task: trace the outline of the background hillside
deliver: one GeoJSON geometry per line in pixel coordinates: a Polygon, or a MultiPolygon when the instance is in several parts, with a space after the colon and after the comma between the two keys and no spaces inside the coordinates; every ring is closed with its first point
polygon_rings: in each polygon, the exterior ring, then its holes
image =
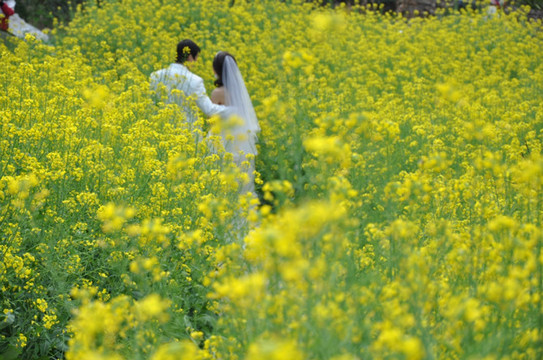
{"type": "MultiPolygon", "coordinates": [[[[69,1],[59,0],[17,0],[17,11],[21,17],[40,29],[53,27],[54,19],[61,22],[67,22],[72,18],[78,5],[85,5],[86,0],[73,0],[69,1]]],[[[484,6],[490,4],[490,1],[477,2],[475,1],[453,0],[365,0],[358,1],[353,0],[321,0],[320,5],[338,6],[342,3],[351,6],[357,4],[380,7],[381,11],[389,11],[412,12],[416,9],[422,12],[431,10],[432,11],[439,7],[454,8],[462,8],[468,6],[484,6]]],[[[516,8],[522,5],[529,5],[532,9],[532,16],[541,18],[543,7],[543,0],[510,0],[503,3],[507,8],[512,9],[516,8]]],[[[94,1],[99,5],[108,1],[94,1]]],[[[158,4],[152,3],[150,5],[152,8],[158,4]]],[[[229,3],[235,3],[234,0],[229,3]]]]}

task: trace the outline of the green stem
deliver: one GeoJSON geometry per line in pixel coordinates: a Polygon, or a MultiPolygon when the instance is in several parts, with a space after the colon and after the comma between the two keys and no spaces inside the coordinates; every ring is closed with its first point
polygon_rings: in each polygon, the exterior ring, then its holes
{"type": "MultiPolygon", "coordinates": [[[[536,256],[538,285],[539,305],[537,306],[538,316],[538,337],[539,335],[537,350],[538,355],[537,358],[542,359],[543,357],[543,300],[543,264],[541,260],[543,240],[543,236],[540,231],[537,241],[537,245],[536,256]]],[[[539,194],[536,209],[537,207],[537,225],[540,230],[541,228],[541,211],[542,197],[540,191],[539,194]]]]}

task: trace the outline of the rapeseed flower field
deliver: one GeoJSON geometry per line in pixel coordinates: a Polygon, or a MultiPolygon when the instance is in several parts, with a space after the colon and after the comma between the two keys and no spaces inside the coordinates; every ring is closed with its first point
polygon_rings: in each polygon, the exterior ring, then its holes
{"type": "Polygon", "coordinates": [[[488,14],[484,9],[409,19],[344,7],[332,9],[300,1],[164,0],[152,3],[133,0],[111,1],[81,7],[70,24],[51,31],[52,43],[7,39],[2,43],[0,169],[0,286],[0,355],[5,359],[337,359],[537,359],[543,356],[543,226],[543,30],[541,22],[528,21],[523,12],[488,14]],[[231,162],[228,154],[212,152],[204,139],[221,120],[202,117],[190,127],[178,106],[165,104],[149,91],[149,74],[174,62],[176,43],[184,38],[192,38],[203,50],[191,70],[204,78],[209,93],[213,88],[212,58],[218,50],[230,51],[237,59],[261,125],[256,183],[261,203],[236,191],[243,176],[231,162]]]}

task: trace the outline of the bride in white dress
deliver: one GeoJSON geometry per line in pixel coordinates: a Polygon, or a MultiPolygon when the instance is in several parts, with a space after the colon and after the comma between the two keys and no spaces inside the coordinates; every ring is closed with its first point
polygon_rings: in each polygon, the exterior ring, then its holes
{"type": "Polygon", "coordinates": [[[256,143],[258,139],[257,135],[260,130],[256,114],[235,58],[227,52],[222,51],[216,54],[213,63],[213,68],[215,73],[216,79],[215,83],[217,87],[211,94],[211,99],[215,104],[226,105],[236,118],[228,120],[224,120],[228,127],[228,129],[223,130],[221,134],[223,145],[226,152],[233,154],[235,164],[246,171],[250,181],[242,187],[240,192],[243,194],[250,192],[256,197],[254,185],[254,175],[255,165],[254,158],[257,154],[256,143]],[[246,161],[249,163],[249,167],[245,168],[242,163],[246,161]]]}

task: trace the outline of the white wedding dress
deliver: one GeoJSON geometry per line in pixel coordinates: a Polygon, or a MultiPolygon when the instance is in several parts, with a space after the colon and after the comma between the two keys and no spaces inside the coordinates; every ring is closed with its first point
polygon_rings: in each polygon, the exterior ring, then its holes
{"type": "Polygon", "coordinates": [[[234,161],[239,168],[246,172],[250,181],[242,186],[240,193],[245,194],[250,191],[256,198],[254,183],[254,176],[255,166],[254,157],[258,154],[256,146],[260,129],[254,108],[242,77],[236,62],[232,57],[226,56],[223,66],[223,81],[225,93],[225,105],[229,108],[230,112],[234,118],[226,119],[227,128],[222,131],[221,136],[224,148],[226,152],[233,154],[234,161]]]}

